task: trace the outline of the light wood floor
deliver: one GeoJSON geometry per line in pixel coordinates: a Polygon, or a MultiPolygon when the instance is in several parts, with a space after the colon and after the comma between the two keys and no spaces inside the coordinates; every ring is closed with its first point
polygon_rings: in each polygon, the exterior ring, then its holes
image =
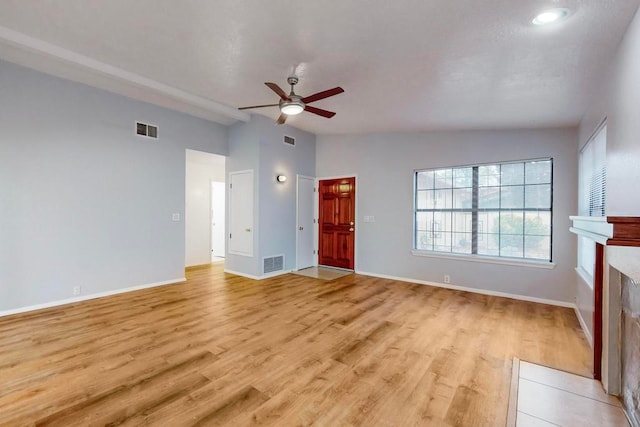
{"type": "Polygon", "coordinates": [[[188,272],[188,282],[0,319],[0,425],[244,425],[404,426],[423,425],[503,426],[506,420],[512,356],[584,375],[590,373],[589,348],[572,310],[351,274],[330,282],[290,274],[259,282],[223,273],[222,264],[188,272]]]}

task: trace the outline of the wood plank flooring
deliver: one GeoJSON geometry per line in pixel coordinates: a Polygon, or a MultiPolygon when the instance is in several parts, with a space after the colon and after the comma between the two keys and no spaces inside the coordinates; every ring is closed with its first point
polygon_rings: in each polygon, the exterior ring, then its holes
{"type": "Polygon", "coordinates": [[[503,426],[506,418],[513,356],[583,375],[590,375],[590,351],[573,310],[352,274],[330,282],[290,274],[259,282],[224,273],[221,263],[187,272],[187,283],[139,291],[0,319],[0,426],[150,425],[173,426],[191,425],[450,426],[503,426]]]}

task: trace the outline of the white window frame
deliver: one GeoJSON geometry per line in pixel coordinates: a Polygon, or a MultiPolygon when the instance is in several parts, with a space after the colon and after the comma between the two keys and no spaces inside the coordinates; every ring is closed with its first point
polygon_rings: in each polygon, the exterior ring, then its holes
{"type": "MultiPolygon", "coordinates": [[[[553,158],[536,159],[496,162],[485,164],[466,165],[440,168],[433,168],[414,170],[414,184],[413,195],[414,199],[413,218],[413,231],[412,254],[419,256],[424,256],[440,258],[465,259],[480,262],[485,262],[514,265],[525,265],[538,266],[542,268],[554,268],[553,259],[553,158]],[[429,249],[418,249],[418,212],[435,212],[436,208],[428,209],[418,209],[418,191],[423,191],[418,186],[418,176],[419,172],[451,170],[467,168],[478,168],[482,166],[500,166],[512,164],[527,164],[536,161],[551,161],[550,192],[550,203],[549,208],[535,208],[535,211],[549,212],[551,221],[548,235],[549,241],[549,259],[527,258],[524,251],[522,257],[517,257],[501,255],[486,255],[477,253],[478,247],[476,242],[482,237],[479,228],[482,221],[478,221],[478,215],[484,211],[479,209],[476,202],[471,210],[467,209],[461,210],[465,212],[471,212],[476,223],[475,231],[471,233],[475,241],[470,253],[447,252],[429,249]]],[[[475,195],[483,187],[477,181],[477,176],[472,185],[475,195]]],[[[524,207],[513,210],[520,212],[534,211],[534,209],[524,207]]],[[[507,212],[508,208],[501,208],[491,209],[492,212],[507,212]]],[[[458,212],[453,208],[444,208],[440,212],[458,212]]],[[[537,185],[537,184],[523,182],[522,187],[537,185]]],[[[508,185],[500,183],[497,187],[503,188],[508,185]]]]}

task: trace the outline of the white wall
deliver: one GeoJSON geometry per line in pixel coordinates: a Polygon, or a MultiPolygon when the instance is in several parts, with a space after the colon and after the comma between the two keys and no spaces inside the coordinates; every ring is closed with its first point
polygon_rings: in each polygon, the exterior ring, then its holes
{"type": "Polygon", "coordinates": [[[576,238],[569,231],[569,216],[575,214],[577,206],[577,129],[551,129],[547,130],[519,130],[452,132],[436,132],[417,134],[381,134],[357,136],[319,136],[317,142],[317,177],[336,176],[357,173],[356,267],[358,271],[418,280],[442,282],[444,274],[449,274],[453,285],[572,303],[575,295],[575,266],[576,238]],[[553,257],[556,267],[551,270],[535,268],[412,256],[413,204],[413,169],[419,169],[536,158],[554,157],[553,232],[553,257]],[[363,223],[363,216],[375,216],[375,223],[363,223]]]}
{"type": "Polygon", "coordinates": [[[315,176],[316,136],[286,125],[276,126],[272,120],[260,115],[252,115],[250,123],[235,124],[230,131],[228,169],[227,173],[248,169],[254,169],[255,189],[255,209],[254,240],[254,258],[228,254],[225,260],[225,269],[253,276],[262,276],[262,258],[285,254],[285,270],[293,270],[296,264],[296,182],[295,178],[296,174],[315,176]],[[294,137],[296,141],[295,148],[283,143],[284,135],[294,137]],[[289,178],[285,184],[278,184],[275,179],[277,174],[284,174],[289,178]]]}
{"type": "MultiPolygon", "coordinates": [[[[595,89],[593,98],[579,126],[579,147],[583,146],[603,119],[607,118],[607,185],[606,216],[640,216],[640,199],[637,188],[640,181],[640,29],[640,14],[636,13],[617,51],[612,53],[612,59],[610,67],[600,86],[595,89]]],[[[593,289],[578,277],[577,304],[583,318],[592,334],[593,301],[593,289]]]]}
{"type": "Polygon", "coordinates": [[[185,148],[227,155],[227,128],[216,124],[0,61],[0,312],[71,298],[73,286],[81,286],[83,295],[114,291],[119,289],[184,278],[185,240],[184,221],[172,222],[172,213],[184,214],[185,192],[185,148]],[[159,140],[149,140],[134,134],[136,119],[159,125],[159,140]]]}
{"type": "MultiPolygon", "coordinates": [[[[193,266],[211,263],[211,251],[212,247],[211,236],[211,212],[212,208],[211,195],[211,181],[225,182],[225,158],[221,156],[192,150],[186,150],[186,178],[185,223],[185,266],[193,266]]],[[[224,205],[220,207],[224,209],[224,205]]]]}

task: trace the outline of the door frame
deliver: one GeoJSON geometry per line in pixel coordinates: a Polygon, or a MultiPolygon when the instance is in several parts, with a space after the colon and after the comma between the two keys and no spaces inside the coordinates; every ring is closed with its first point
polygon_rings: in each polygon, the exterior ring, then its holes
{"type": "Polygon", "coordinates": [[[300,178],[312,180],[314,188],[313,192],[314,192],[312,213],[313,229],[312,227],[313,237],[313,243],[314,253],[312,261],[312,267],[318,265],[318,233],[317,214],[318,210],[317,188],[318,181],[315,177],[298,174],[296,176],[296,245],[295,249],[296,253],[296,262],[295,271],[299,271],[299,260],[298,256],[299,244],[299,234],[297,228],[299,226],[298,221],[299,213],[298,209],[299,201],[299,180],[300,178]]]}
{"type": "MultiPolygon", "coordinates": [[[[354,217],[355,215],[354,258],[354,267],[353,271],[357,273],[358,271],[358,242],[359,228],[360,221],[358,220],[359,204],[359,184],[358,175],[355,173],[330,176],[317,177],[315,182],[316,188],[319,188],[319,181],[324,180],[328,180],[348,178],[355,178],[355,210],[354,217]]],[[[319,240],[319,194],[316,190],[316,197],[314,214],[316,219],[314,226],[314,233],[317,237],[316,242],[316,266],[318,266],[319,240]]],[[[332,268],[341,269],[337,267],[330,267],[332,268]]]]}
{"type": "MultiPolygon", "coordinates": [[[[209,188],[210,192],[209,196],[210,206],[211,204],[210,210],[209,226],[210,251],[213,258],[213,246],[214,242],[213,235],[213,183],[221,183],[223,190],[223,198],[225,206],[223,210],[225,219],[222,225],[223,229],[223,249],[224,256],[221,258],[226,258],[227,252],[227,237],[226,239],[227,231],[227,217],[226,219],[227,211],[227,199],[226,195],[227,187],[227,181],[215,181],[210,178],[209,188]]],[[[226,179],[226,173],[225,176],[226,179]]]]}

